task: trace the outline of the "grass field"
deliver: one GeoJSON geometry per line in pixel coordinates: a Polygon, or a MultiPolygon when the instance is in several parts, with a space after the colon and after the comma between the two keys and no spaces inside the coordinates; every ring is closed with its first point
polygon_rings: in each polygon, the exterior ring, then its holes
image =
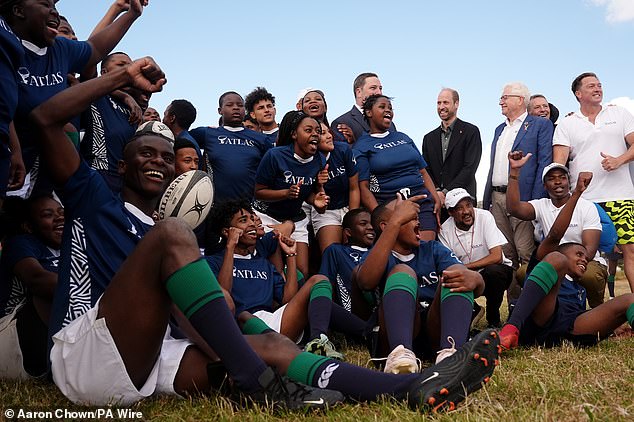
{"type": "MultiPolygon", "coordinates": [[[[634,420],[634,338],[622,339],[609,339],[592,348],[580,349],[567,344],[553,349],[532,348],[513,351],[504,355],[490,383],[484,388],[471,396],[453,412],[431,415],[411,411],[402,403],[386,400],[373,403],[345,404],[324,413],[275,413],[267,409],[257,408],[241,409],[222,397],[197,397],[184,400],[163,397],[147,400],[132,407],[132,411],[141,412],[143,420],[189,421],[210,420],[260,421],[276,419],[288,420],[373,421],[445,420],[458,421],[555,421],[634,420]]],[[[36,382],[8,382],[0,382],[0,420],[5,420],[5,410],[50,411],[57,409],[92,410],[74,406],[64,398],[53,385],[36,382]]],[[[349,361],[365,366],[368,356],[365,350],[349,348],[345,350],[349,361]]],[[[617,293],[630,292],[626,282],[621,276],[617,283],[617,293]]]]}

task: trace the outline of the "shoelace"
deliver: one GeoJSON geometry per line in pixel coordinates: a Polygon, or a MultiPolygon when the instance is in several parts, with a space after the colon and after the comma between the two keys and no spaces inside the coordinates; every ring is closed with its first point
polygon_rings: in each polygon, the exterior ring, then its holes
{"type": "Polygon", "coordinates": [[[437,353],[438,356],[442,355],[440,354],[445,354],[449,355],[449,353],[453,354],[457,352],[457,350],[455,346],[456,345],[455,341],[452,336],[448,336],[447,339],[451,346],[451,348],[447,349],[447,348],[439,350],[437,353]]]}

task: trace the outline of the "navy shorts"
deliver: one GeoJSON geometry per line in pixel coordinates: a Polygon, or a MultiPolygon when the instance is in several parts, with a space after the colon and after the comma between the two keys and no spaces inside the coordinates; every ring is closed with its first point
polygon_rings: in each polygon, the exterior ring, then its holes
{"type": "Polygon", "coordinates": [[[574,324],[577,317],[587,311],[580,308],[578,304],[564,301],[557,299],[555,311],[552,317],[544,326],[540,327],[530,318],[526,320],[520,332],[519,343],[526,346],[537,345],[543,345],[549,347],[560,345],[563,340],[567,340],[577,345],[589,346],[597,343],[600,339],[593,335],[573,335],[574,324]]]}

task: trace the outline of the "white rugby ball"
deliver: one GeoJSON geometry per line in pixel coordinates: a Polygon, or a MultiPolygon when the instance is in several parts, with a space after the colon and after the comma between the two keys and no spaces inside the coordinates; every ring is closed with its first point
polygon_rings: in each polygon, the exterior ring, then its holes
{"type": "Polygon", "coordinates": [[[205,172],[198,170],[191,170],[180,175],[171,183],[162,196],[159,207],[159,219],[163,219],[169,217],[177,217],[183,219],[193,230],[202,223],[207,216],[212,205],[214,196],[214,190],[212,182],[210,178],[205,172]]]}

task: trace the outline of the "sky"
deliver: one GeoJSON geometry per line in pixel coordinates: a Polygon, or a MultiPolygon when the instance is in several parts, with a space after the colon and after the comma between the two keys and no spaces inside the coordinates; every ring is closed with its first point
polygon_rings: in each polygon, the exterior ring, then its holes
{"type": "MultiPolygon", "coordinates": [[[[364,0],[306,2],[281,0],[272,2],[244,0],[238,2],[150,0],[150,4],[116,48],[135,58],[151,55],[165,71],[168,81],[163,91],[153,96],[150,105],[162,113],[173,99],[186,98],[198,109],[198,118],[192,127],[218,124],[218,98],[223,92],[233,90],[245,95],[257,86],[265,86],[276,98],[278,123],[287,111],[294,109],[298,93],[302,88],[311,87],[324,91],[328,105],[328,119],[332,120],[350,109],[354,101],[352,83],[357,74],[370,71],[379,74],[383,87],[383,93],[392,97],[397,128],[408,135],[420,146],[423,136],[440,124],[436,109],[437,96],[442,87],[452,87],[460,93],[459,117],[478,126],[482,136],[483,152],[478,174],[478,198],[482,196],[489,166],[490,146],[494,130],[503,120],[498,103],[503,86],[509,82],[520,81],[527,85],[532,94],[541,93],[558,107],[562,116],[579,108],[570,88],[571,82],[580,72],[596,72],[603,84],[605,103],[614,100],[634,111],[634,56],[631,43],[634,38],[634,0],[536,0],[529,2],[506,0],[384,1],[364,0]]],[[[59,0],[56,8],[71,21],[79,39],[86,39],[112,2],[105,0],[59,0]]]]}

